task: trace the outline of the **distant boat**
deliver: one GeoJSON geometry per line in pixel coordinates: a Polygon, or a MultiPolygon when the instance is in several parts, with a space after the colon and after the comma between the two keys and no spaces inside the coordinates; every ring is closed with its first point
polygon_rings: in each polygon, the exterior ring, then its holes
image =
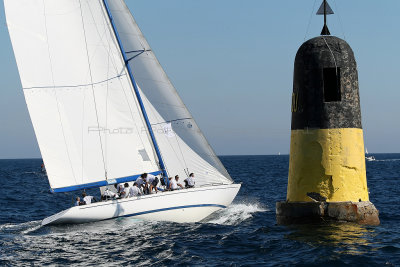
{"type": "Polygon", "coordinates": [[[136,197],[99,202],[67,209],[43,220],[41,225],[68,223],[79,223],[131,216],[142,219],[181,222],[198,222],[214,212],[230,205],[240,189],[241,184],[234,184],[232,179],[212,149],[159,63],[123,0],[40,0],[4,0],[8,28],[13,47],[26,101],[47,173],[52,192],[64,192],[96,188],[104,190],[106,186],[112,188],[114,184],[134,181],[144,172],[159,176],[164,184],[169,185],[168,177],[178,175],[183,179],[191,173],[195,173],[196,187],[188,189],[163,192],[136,197]]]}
{"type": "MultiPolygon", "coordinates": [[[[365,159],[368,161],[375,161],[376,160],[374,156],[366,156],[365,159]]],[[[368,151],[368,150],[366,146],[365,153],[367,155],[369,154],[368,151]]]]}
{"type": "Polygon", "coordinates": [[[365,157],[367,161],[375,161],[376,160],[374,156],[367,156],[365,157]]]}

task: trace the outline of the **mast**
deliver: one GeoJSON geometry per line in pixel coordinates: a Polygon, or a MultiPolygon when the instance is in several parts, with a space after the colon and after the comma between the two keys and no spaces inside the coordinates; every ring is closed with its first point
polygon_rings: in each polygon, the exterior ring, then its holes
{"type": "Polygon", "coordinates": [[[167,183],[168,183],[168,176],[158,145],[148,117],[138,88],[134,78],[133,73],[129,64],[129,60],[126,55],[124,48],[116,27],[114,23],[113,19],[107,0],[103,0],[103,3],[113,30],[115,36],[126,67],[132,84],[133,86],[136,97],[140,106],[141,111],[146,123],[147,128],[150,134],[151,140],[153,144],[159,162],[159,166],[167,183]]]}

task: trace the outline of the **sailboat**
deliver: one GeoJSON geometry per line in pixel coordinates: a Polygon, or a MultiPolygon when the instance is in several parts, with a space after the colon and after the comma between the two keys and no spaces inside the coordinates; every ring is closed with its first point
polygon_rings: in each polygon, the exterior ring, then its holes
{"type": "Polygon", "coordinates": [[[196,184],[194,188],[162,192],[130,198],[109,200],[70,208],[44,219],[41,225],[72,223],[82,223],[131,216],[142,219],[181,222],[198,222],[216,211],[228,207],[237,194],[241,185],[235,184],[209,144],[159,63],[123,0],[4,0],[7,24],[28,109],[45,166],[51,191],[55,193],[97,188],[111,187],[115,184],[133,181],[143,173],[159,175],[167,185],[168,177],[177,175],[184,177],[194,172],[196,184]]]}
{"type": "MultiPolygon", "coordinates": [[[[365,159],[368,161],[375,161],[376,160],[374,156],[365,156],[365,159]]],[[[366,147],[365,154],[366,155],[368,155],[369,154],[367,149],[366,147]]]]}

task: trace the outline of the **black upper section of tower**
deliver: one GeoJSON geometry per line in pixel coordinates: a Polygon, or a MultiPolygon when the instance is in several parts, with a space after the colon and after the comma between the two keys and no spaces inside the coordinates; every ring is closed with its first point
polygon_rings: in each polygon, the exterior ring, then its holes
{"type": "Polygon", "coordinates": [[[315,128],[319,129],[342,128],[362,128],[361,121],[357,67],[353,52],[349,45],[343,40],[333,36],[320,36],[309,40],[302,44],[296,55],[294,70],[294,77],[292,101],[292,130],[300,129],[315,128]]]}

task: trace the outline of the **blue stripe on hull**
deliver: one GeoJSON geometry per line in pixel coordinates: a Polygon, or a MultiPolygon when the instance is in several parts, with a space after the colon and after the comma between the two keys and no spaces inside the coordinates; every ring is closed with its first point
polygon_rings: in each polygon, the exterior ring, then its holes
{"type": "MultiPolygon", "coordinates": [[[[119,216],[117,217],[128,217],[137,216],[145,214],[161,212],[170,210],[183,209],[187,208],[206,207],[211,207],[226,208],[226,206],[217,204],[200,204],[196,205],[193,205],[179,206],[167,208],[158,209],[154,210],[140,212],[127,215],[119,216]]],[[[117,218],[116,216],[115,218],[117,218]]]]}

